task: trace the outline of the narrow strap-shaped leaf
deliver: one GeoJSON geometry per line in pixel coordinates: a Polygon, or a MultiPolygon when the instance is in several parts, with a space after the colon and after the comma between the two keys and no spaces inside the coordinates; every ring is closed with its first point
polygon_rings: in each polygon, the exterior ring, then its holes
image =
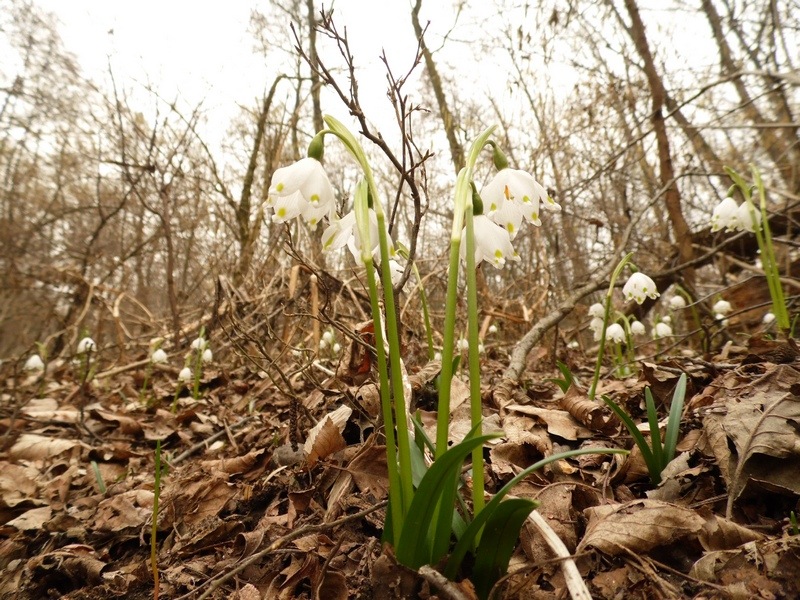
{"type": "Polygon", "coordinates": [[[516,545],[522,525],[527,517],[540,503],[534,500],[519,498],[513,498],[501,502],[488,519],[485,526],[476,554],[475,562],[471,579],[475,585],[478,597],[482,600],[487,599],[496,581],[506,573],[510,559],[516,545]]]}
{"type": "Polygon", "coordinates": [[[674,458],[680,427],[681,418],[685,397],[687,381],[687,377],[684,372],[679,379],[674,392],[667,424],[664,448],[664,455],[665,465],[674,458]]]}
{"type": "Polygon", "coordinates": [[[646,405],[650,434],[653,458],[655,462],[662,471],[665,465],[663,459],[661,436],[658,421],[658,416],[654,400],[650,388],[645,388],[646,405]]]}
{"type": "Polygon", "coordinates": [[[660,474],[661,470],[656,463],[651,449],[637,426],[626,412],[617,404],[603,394],[602,399],[607,404],[623,423],[629,431],[635,442],[642,454],[650,474],[651,480],[654,484],[658,484],[661,478],[660,474]]]}
{"type": "Polygon", "coordinates": [[[499,490],[492,499],[480,513],[474,517],[461,538],[456,545],[447,563],[444,573],[448,579],[454,579],[466,554],[474,545],[474,540],[485,524],[487,520],[500,504],[502,500],[513,488],[518,483],[530,474],[548,464],[564,459],[587,454],[627,454],[628,451],[620,449],[598,448],[587,448],[559,453],[541,460],[522,471],[499,490]]]}
{"type": "Polygon", "coordinates": [[[499,434],[489,434],[474,438],[468,438],[450,449],[435,461],[421,481],[408,512],[395,550],[398,562],[413,569],[436,562],[446,553],[449,541],[457,482],[463,461],[473,450],[489,440],[497,438],[499,434]],[[441,530],[437,527],[433,540],[437,547],[436,553],[428,539],[435,516],[439,522],[446,520],[448,534],[445,540],[437,540],[435,536],[441,536],[441,530]],[[443,551],[438,549],[444,547],[443,551]]]}

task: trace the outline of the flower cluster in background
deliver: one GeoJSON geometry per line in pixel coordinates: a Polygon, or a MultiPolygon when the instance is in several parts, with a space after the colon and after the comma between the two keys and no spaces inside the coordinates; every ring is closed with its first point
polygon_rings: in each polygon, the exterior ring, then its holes
{"type": "Polygon", "coordinates": [[[711,231],[716,232],[722,229],[729,231],[737,231],[746,230],[753,233],[761,224],[761,216],[760,211],[751,204],[746,201],[739,205],[736,202],[732,197],[727,197],[714,208],[711,221],[711,231]]]}

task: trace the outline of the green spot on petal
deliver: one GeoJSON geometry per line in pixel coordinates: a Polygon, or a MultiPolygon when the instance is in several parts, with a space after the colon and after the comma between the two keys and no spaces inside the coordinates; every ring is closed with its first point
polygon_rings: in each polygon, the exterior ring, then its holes
{"type": "Polygon", "coordinates": [[[276,190],[279,192],[283,191],[284,187],[285,187],[283,183],[278,183],[276,187],[276,190]]]}

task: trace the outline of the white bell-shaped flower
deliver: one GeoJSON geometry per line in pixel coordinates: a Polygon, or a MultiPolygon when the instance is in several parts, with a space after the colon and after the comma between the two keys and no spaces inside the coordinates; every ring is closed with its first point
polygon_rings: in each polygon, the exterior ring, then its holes
{"type": "Polygon", "coordinates": [[[762,319],[762,323],[766,324],[770,324],[776,320],[776,319],[775,315],[771,312],[766,312],[768,313],[765,313],[762,319]]]}
{"type": "Polygon", "coordinates": [[[738,211],[739,207],[734,199],[730,197],[726,197],[713,210],[711,221],[711,231],[714,232],[724,229],[731,231],[739,228],[738,211]]]}
{"type": "Polygon", "coordinates": [[[670,309],[674,310],[678,310],[682,309],[686,307],[686,302],[684,298],[679,295],[675,295],[670,298],[669,303],[670,309]]]}
{"type": "MultiPolygon", "coordinates": [[[[520,257],[513,248],[508,231],[497,224],[485,215],[474,215],[475,259],[476,265],[483,260],[487,261],[497,268],[502,268],[508,260],[519,261],[520,257]]],[[[466,259],[466,241],[462,239],[460,251],[462,260],[466,259]]],[[[466,236],[466,227],[462,232],[462,238],[466,236]]]]}
{"type": "Polygon", "coordinates": [[[588,313],[590,317],[597,318],[603,318],[605,314],[605,308],[603,304],[599,303],[595,303],[590,306],[588,313]]]}
{"type": "Polygon", "coordinates": [[[653,280],[648,276],[640,272],[637,272],[632,274],[626,283],[623,287],[623,294],[626,301],[635,300],[638,304],[642,304],[647,296],[653,300],[660,295],[653,280]]]}
{"type": "Polygon", "coordinates": [[[631,334],[636,336],[645,335],[646,331],[645,325],[641,321],[635,320],[630,323],[631,334]]]}
{"type": "Polygon", "coordinates": [[[750,206],[747,202],[743,202],[737,209],[737,229],[743,229],[753,233],[757,228],[760,229],[762,219],[760,211],[757,207],[754,207],[751,213],[750,206]]]}
{"type": "Polygon", "coordinates": [[[94,341],[91,337],[83,337],[79,342],[77,346],[77,354],[83,354],[92,352],[96,350],[96,345],[94,341]]]}
{"type": "Polygon", "coordinates": [[[150,360],[154,364],[163,364],[167,362],[168,358],[167,353],[163,349],[159,348],[152,353],[150,360]]]}
{"type": "Polygon", "coordinates": [[[266,204],[274,209],[273,221],[281,223],[301,215],[313,227],[324,217],[332,214],[335,196],[332,186],[320,162],[314,158],[306,157],[291,165],[277,169],[273,175],[266,204]]]}
{"type": "Polygon", "coordinates": [[[593,337],[595,341],[599,341],[600,339],[604,323],[603,318],[599,317],[594,317],[591,321],[589,327],[593,333],[593,337]]]}
{"type": "Polygon", "coordinates": [[[513,239],[521,224],[523,218],[537,226],[541,225],[539,214],[541,205],[548,210],[560,210],[561,206],[549,197],[544,187],[540,184],[527,172],[520,170],[505,168],[499,171],[494,177],[483,189],[481,193],[484,203],[486,213],[493,221],[506,228],[513,239]]]}
{"type": "Polygon", "coordinates": [[[713,304],[712,311],[717,314],[724,316],[729,314],[732,310],[732,306],[730,302],[722,299],[713,304]]]}
{"type": "Polygon", "coordinates": [[[35,372],[42,371],[45,366],[43,361],[39,354],[32,354],[26,361],[24,365],[24,370],[26,371],[35,372]]]}
{"type": "Polygon", "coordinates": [[[211,349],[209,348],[205,348],[207,349],[204,349],[202,354],[201,359],[203,363],[209,363],[213,361],[213,353],[211,349]]]}
{"type": "Polygon", "coordinates": [[[192,350],[203,351],[206,347],[208,342],[203,337],[199,337],[192,341],[190,346],[192,350]]]}
{"type": "Polygon", "coordinates": [[[656,339],[673,336],[672,328],[666,323],[660,322],[655,325],[653,332],[653,337],[656,339]]]}
{"type": "Polygon", "coordinates": [[[606,340],[616,343],[621,343],[625,341],[625,333],[624,329],[621,324],[617,323],[611,323],[606,330],[606,340]]]}
{"type": "Polygon", "coordinates": [[[192,369],[187,366],[180,371],[178,375],[178,381],[185,383],[192,381],[194,376],[193,375],[192,369]]]}

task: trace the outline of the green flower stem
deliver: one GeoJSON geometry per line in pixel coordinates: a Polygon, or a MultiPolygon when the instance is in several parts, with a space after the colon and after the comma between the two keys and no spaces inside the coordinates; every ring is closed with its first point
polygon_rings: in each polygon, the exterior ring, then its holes
{"type": "Polygon", "coordinates": [[[416,263],[412,263],[412,269],[419,285],[420,300],[422,309],[428,349],[428,359],[433,361],[435,354],[432,326],[431,324],[429,309],[427,301],[427,296],[425,291],[423,282],[418,269],[416,263]]]}
{"type": "Polygon", "coordinates": [[[380,321],[380,306],[376,279],[371,254],[365,263],[373,321],[379,378],[379,391],[386,438],[387,461],[389,480],[389,500],[391,508],[392,528],[395,538],[392,542],[394,544],[398,538],[401,531],[405,511],[403,509],[403,492],[397,458],[397,450],[388,371],[382,329],[380,321]]]}
{"type": "Polygon", "coordinates": [[[763,240],[764,245],[761,249],[762,261],[765,267],[765,273],[768,280],[773,285],[770,289],[773,302],[773,310],[779,328],[786,332],[790,327],[790,321],[784,295],[777,262],[775,255],[766,207],[766,195],[760,172],[756,167],[751,165],[751,169],[759,196],[759,206],[762,218],[763,240]]]}
{"type": "Polygon", "coordinates": [[[454,200],[454,213],[451,234],[450,254],[444,328],[443,335],[442,364],[437,411],[436,459],[447,451],[449,429],[451,382],[453,374],[453,362],[455,339],[456,312],[458,297],[458,275],[459,269],[461,236],[468,204],[471,204],[472,192],[471,184],[475,164],[479,155],[494,130],[493,126],[483,131],[476,139],[470,148],[465,166],[458,174],[455,187],[454,200]]]}
{"type": "Polygon", "coordinates": [[[588,395],[591,400],[595,399],[597,386],[599,381],[601,367],[605,348],[606,332],[610,318],[613,295],[613,291],[617,280],[624,267],[632,256],[632,252],[626,255],[618,264],[612,274],[604,303],[605,310],[604,314],[603,325],[600,337],[598,354],[592,383],[588,395]]]}
{"type": "MultiPolygon", "coordinates": [[[[761,217],[761,227],[753,227],[761,255],[762,264],[767,281],[773,305],[773,309],[778,327],[784,331],[788,331],[790,323],[778,267],[774,252],[766,207],[765,191],[760,172],[754,165],[750,166],[756,188],[759,195],[759,210],[761,217]]],[[[754,218],[756,209],[752,197],[752,188],[737,172],[725,166],[725,170],[740,190],[749,208],[751,221],[757,223],[754,218]]]]}
{"type": "MultiPolygon", "coordinates": [[[[470,402],[471,428],[477,438],[482,435],[482,405],[480,381],[479,332],[477,296],[477,288],[475,256],[474,219],[472,202],[468,201],[465,215],[466,227],[466,267],[468,322],[470,402]]],[[[483,446],[475,448],[472,452],[472,477],[473,515],[479,514],[485,506],[484,493],[483,446]]]]}

